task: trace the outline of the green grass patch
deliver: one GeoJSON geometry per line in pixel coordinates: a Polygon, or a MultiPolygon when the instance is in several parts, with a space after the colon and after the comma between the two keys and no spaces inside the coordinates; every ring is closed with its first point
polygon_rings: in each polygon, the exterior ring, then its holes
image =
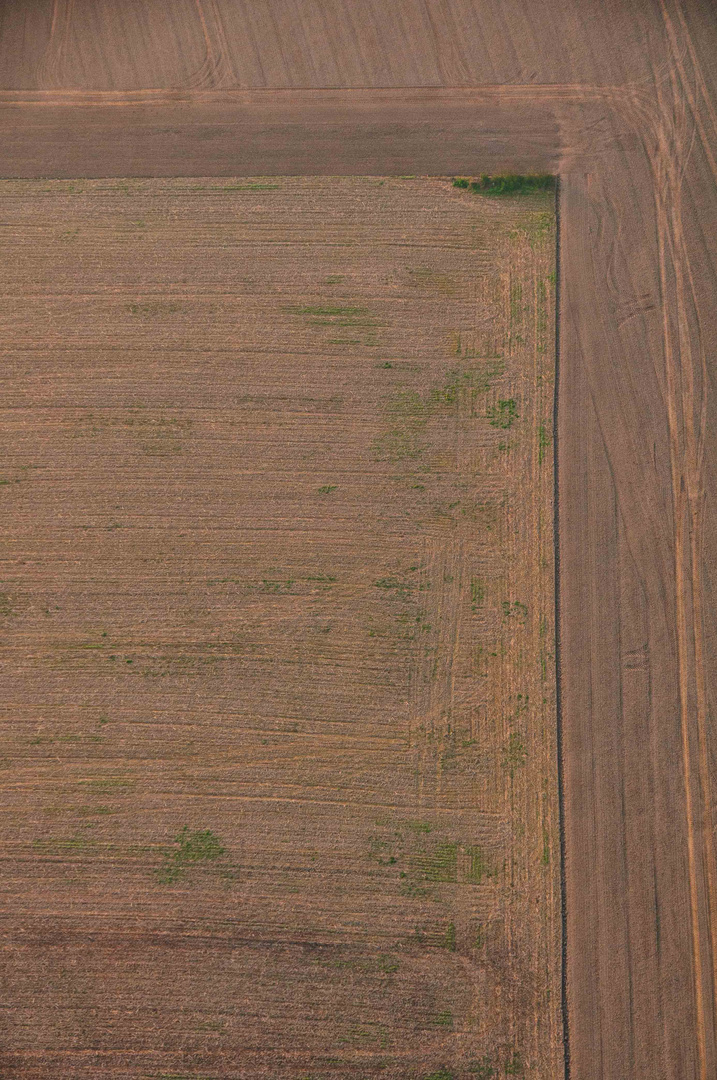
{"type": "Polygon", "coordinates": [[[519,601],[503,601],[501,606],[504,621],[511,619],[517,619],[522,625],[526,625],[528,614],[528,606],[519,601]]]}
{"type": "Polygon", "coordinates": [[[47,806],[43,808],[42,813],[53,816],[71,814],[76,814],[82,817],[89,817],[109,815],[114,815],[117,811],[110,807],[102,805],[98,806],[82,805],[60,805],[56,806],[47,806]]]}
{"type": "Polygon", "coordinates": [[[527,758],[527,752],[520,736],[517,732],[511,732],[504,746],[502,763],[512,779],[516,770],[524,765],[527,758]]]}
{"type": "MultiPolygon", "coordinates": [[[[509,233],[510,239],[525,239],[533,250],[548,237],[554,224],[555,218],[553,212],[537,212],[526,216],[519,227],[509,233]]],[[[545,293],[541,291],[542,281],[538,286],[538,296],[539,302],[545,299],[545,293]]]]}
{"type": "Polygon", "coordinates": [[[334,318],[338,317],[345,318],[353,318],[368,315],[368,308],[357,306],[293,306],[288,309],[291,313],[301,315],[316,317],[334,318]]]}
{"type": "Polygon", "coordinates": [[[248,184],[225,185],[223,189],[225,191],[255,191],[276,190],[280,188],[280,185],[275,183],[252,183],[248,184]]]}
{"type": "Polygon", "coordinates": [[[86,852],[97,846],[95,841],[91,840],[86,837],[78,836],[80,837],[61,838],[51,837],[33,840],[33,848],[38,851],[47,854],[58,854],[74,852],[79,853],[86,852]]]}
{"type": "Polygon", "coordinates": [[[415,820],[410,820],[405,823],[407,828],[416,833],[429,833],[432,831],[433,827],[431,823],[415,820]]]}
{"type": "Polygon", "coordinates": [[[510,428],[515,419],[519,417],[516,400],[511,399],[499,399],[495,406],[488,407],[486,415],[491,425],[504,430],[510,428]]]}
{"type": "Polygon", "coordinates": [[[175,842],[178,846],[171,852],[165,853],[165,865],[157,872],[160,882],[167,884],[174,883],[182,877],[189,866],[215,862],[226,850],[217,836],[210,830],[190,831],[187,825],[180,832],[175,838],[175,842]]]}
{"type": "Polygon", "coordinates": [[[462,189],[478,194],[498,196],[511,196],[524,195],[536,192],[554,190],[555,184],[555,177],[550,174],[503,174],[493,175],[483,174],[475,179],[460,177],[453,178],[453,186],[462,189]]]}
{"type": "Polygon", "coordinates": [[[438,843],[430,854],[417,856],[414,861],[415,869],[421,872],[425,880],[439,882],[455,882],[457,878],[457,864],[458,844],[449,842],[438,843]]]}
{"type": "Polygon", "coordinates": [[[449,951],[454,952],[456,951],[456,928],[454,923],[449,923],[441,942],[441,946],[449,951]]]}
{"type": "Polygon", "coordinates": [[[409,583],[401,581],[397,578],[393,577],[388,577],[375,580],[373,583],[373,587],[392,592],[398,599],[405,599],[411,596],[413,592],[413,586],[409,583]]]}
{"type": "Polygon", "coordinates": [[[538,429],[538,461],[541,465],[545,458],[546,451],[551,447],[553,439],[552,426],[551,422],[541,422],[538,429]]]}
{"type": "Polygon", "coordinates": [[[64,742],[77,743],[82,742],[103,742],[105,737],[103,735],[84,733],[71,733],[57,736],[57,742],[64,742]]]}
{"type": "Polygon", "coordinates": [[[78,781],[79,785],[88,789],[98,794],[132,790],[136,785],[136,781],[132,779],[127,779],[119,777],[100,778],[99,779],[85,780],[78,781]]]}
{"type": "Polygon", "coordinates": [[[409,419],[426,420],[430,408],[430,401],[425,401],[415,390],[398,390],[393,396],[388,406],[387,410],[390,415],[409,419]]]}
{"type": "Polygon", "coordinates": [[[471,597],[471,608],[474,613],[482,606],[485,596],[485,585],[481,578],[472,578],[470,583],[471,597]]]}
{"type": "Polygon", "coordinates": [[[524,1074],[525,1067],[523,1061],[522,1056],[519,1051],[513,1050],[510,1057],[505,1064],[504,1069],[506,1076],[520,1076],[524,1074]]]}
{"type": "Polygon", "coordinates": [[[275,594],[284,594],[290,591],[294,583],[293,579],[280,580],[262,579],[262,585],[263,591],[275,594]]]}
{"type": "Polygon", "coordinates": [[[475,416],[478,395],[487,392],[495,379],[503,373],[504,365],[501,357],[490,357],[462,368],[455,368],[447,372],[442,381],[423,396],[415,390],[400,389],[394,393],[386,404],[386,415],[392,422],[391,428],[376,439],[371,447],[375,460],[396,463],[407,459],[416,460],[428,448],[423,436],[430,420],[439,416],[443,410],[454,410],[462,405],[471,416],[475,416]]]}
{"type": "Polygon", "coordinates": [[[406,880],[401,883],[399,891],[402,896],[412,899],[428,898],[431,894],[430,890],[415,883],[409,880],[406,880]]]}
{"type": "Polygon", "coordinates": [[[485,359],[481,364],[465,369],[454,369],[448,372],[444,384],[431,392],[430,399],[431,404],[450,407],[455,405],[461,398],[462,394],[468,394],[472,405],[476,395],[487,392],[496,378],[503,374],[504,364],[500,357],[491,357],[485,359]]]}
{"type": "Polygon", "coordinates": [[[490,1058],[486,1055],[479,1061],[471,1061],[467,1067],[467,1071],[478,1080],[491,1080],[497,1075],[496,1070],[490,1058]]]}
{"type": "Polygon", "coordinates": [[[448,296],[455,295],[457,288],[457,279],[455,274],[437,270],[425,266],[406,268],[409,281],[409,285],[415,287],[432,288],[448,296]]]}
{"type": "Polygon", "coordinates": [[[547,298],[547,287],[545,281],[539,281],[537,285],[536,325],[537,333],[541,340],[547,329],[547,312],[546,308],[547,298]]]}
{"type": "Polygon", "coordinates": [[[480,884],[484,876],[490,876],[490,871],[483,852],[481,848],[477,846],[473,846],[468,849],[469,863],[465,879],[467,883],[474,884],[480,884]]]}
{"type": "Polygon", "coordinates": [[[172,1074],[163,1073],[159,1074],[156,1074],[156,1080],[216,1080],[216,1077],[211,1077],[205,1074],[189,1074],[185,1073],[179,1074],[174,1073],[172,1074]]]}

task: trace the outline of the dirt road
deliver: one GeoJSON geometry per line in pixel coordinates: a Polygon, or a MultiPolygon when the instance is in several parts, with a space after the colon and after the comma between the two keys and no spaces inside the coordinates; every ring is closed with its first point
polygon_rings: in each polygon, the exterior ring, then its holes
{"type": "Polygon", "coordinates": [[[601,4],[562,0],[540,10],[520,2],[437,0],[367,8],[359,19],[354,5],[251,6],[202,3],[128,5],[107,49],[108,4],[49,3],[6,7],[0,37],[5,54],[2,131],[13,131],[2,166],[4,176],[98,172],[176,172],[185,154],[193,172],[241,172],[235,110],[220,118],[227,92],[249,102],[251,173],[318,172],[391,171],[412,172],[544,167],[558,157],[561,176],[561,284],[559,436],[560,604],[568,1007],[572,1077],[707,1079],[715,1074],[716,881],[713,846],[714,678],[717,643],[714,567],[717,563],[714,371],[710,360],[717,337],[714,236],[717,225],[715,91],[717,35],[714,7],[696,0],[601,4]],[[96,105],[95,91],[139,94],[141,106],[96,105]],[[339,97],[341,118],[305,90],[355,88],[339,97]],[[366,109],[362,94],[381,88],[395,105],[366,109]],[[262,86],[267,94],[260,133],[251,128],[262,86]],[[147,91],[179,93],[181,100],[160,106],[147,91]],[[68,89],[88,105],[66,105],[68,89]],[[296,90],[281,99],[272,87],[296,90]]]}

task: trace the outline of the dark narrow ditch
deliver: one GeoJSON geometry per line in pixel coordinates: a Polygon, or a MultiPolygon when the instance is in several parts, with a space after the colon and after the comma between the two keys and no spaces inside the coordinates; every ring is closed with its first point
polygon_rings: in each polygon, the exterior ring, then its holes
{"type": "Polygon", "coordinates": [[[560,401],[560,344],[561,262],[560,175],[555,180],[556,256],[555,345],[555,386],[553,410],[554,496],[554,515],[555,617],[556,708],[557,756],[560,851],[561,935],[561,1002],[563,1029],[564,1059],[564,1080],[571,1080],[568,1000],[567,995],[567,935],[566,858],[564,781],[560,613],[559,476],[559,430],[558,425],[560,401]]]}

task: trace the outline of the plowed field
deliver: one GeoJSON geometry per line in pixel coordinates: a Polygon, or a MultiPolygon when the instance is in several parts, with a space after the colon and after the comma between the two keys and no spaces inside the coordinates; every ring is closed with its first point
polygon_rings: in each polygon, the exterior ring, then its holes
{"type": "Polygon", "coordinates": [[[0,190],[3,223],[2,596],[8,811],[2,842],[11,943],[5,976],[14,1004],[6,1023],[3,1077],[240,1077],[303,1078],[527,1075],[553,1080],[562,1070],[553,563],[554,219],[552,195],[499,201],[455,189],[448,180],[401,178],[243,178],[235,180],[4,181],[0,190]]]}

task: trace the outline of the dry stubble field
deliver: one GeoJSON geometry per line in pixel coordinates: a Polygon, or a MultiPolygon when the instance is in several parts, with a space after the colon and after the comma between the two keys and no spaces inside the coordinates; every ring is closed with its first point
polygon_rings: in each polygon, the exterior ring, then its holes
{"type": "Polygon", "coordinates": [[[296,1078],[555,1077],[561,1073],[559,856],[553,616],[554,215],[551,195],[499,201],[456,190],[448,180],[353,178],[2,182],[4,236],[2,337],[4,373],[1,616],[8,728],[3,765],[10,790],[2,843],[11,945],[4,980],[13,997],[2,1060],[6,1077],[296,1078]]]}

